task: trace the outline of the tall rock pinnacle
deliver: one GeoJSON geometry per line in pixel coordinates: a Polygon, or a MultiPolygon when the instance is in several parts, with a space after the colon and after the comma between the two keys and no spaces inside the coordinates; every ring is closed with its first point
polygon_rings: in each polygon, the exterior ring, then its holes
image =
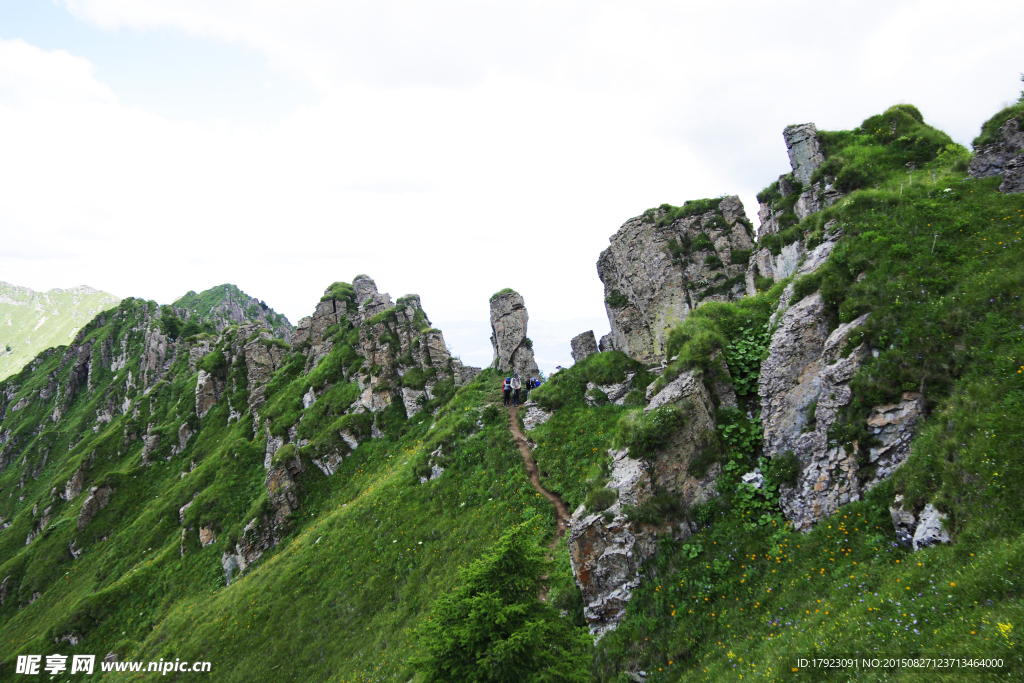
{"type": "Polygon", "coordinates": [[[538,377],[539,371],[532,350],[532,344],[527,338],[528,315],[522,296],[511,289],[504,289],[490,298],[490,319],[492,330],[491,340],[494,351],[494,358],[500,370],[517,372],[524,377],[538,377]]]}

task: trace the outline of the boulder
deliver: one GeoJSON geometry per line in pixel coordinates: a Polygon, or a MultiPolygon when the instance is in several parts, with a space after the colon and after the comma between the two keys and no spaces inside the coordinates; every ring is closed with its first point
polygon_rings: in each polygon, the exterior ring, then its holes
{"type": "Polygon", "coordinates": [[[490,298],[490,319],[492,331],[491,339],[496,365],[499,370],[506,372],[518,372],[522,378],[539,377],[539,369],[534,359],[532,346],[527,337],[528,314],[522,296],[511,290],[504,290],[490,298]]]}
{"type": "Polygon", "coordinates": [[[903,494],[896,494],[893,505],[889,509],[895,530],[898,542],[905,546],[911,546],[917,526],[917,519],[913,510],[904,508],[903,494]]]}
{"type": "Polygon", "coordinates": [[[919,516],[917,525],[912,542],[915,551],[937,543],[950,543],[950,537],[948,533],[943,527],[943,522],[947,517],[930,503],[924,507],[919,516]]]}
{"type": "Polygon", "coordinates": [[[214,533],[212,529],[208,527],[201,527],[199,530],[199,540],[202,547],[206,547],[216,541],[214,533]]]}
{"type": "Polygon", "coordinates": [[[571,352],[574,362],[579,362],[591,355],[599,353],[599,349],[593,331],[590,330],[573,337],[571,341],[571,352]]]}
{"type": "Polygon", "coordinates": [[[614,345],[611,333],[603,335],[600,340],[598,346],[600,352],[604,352],[614,350],[614,345]]]}

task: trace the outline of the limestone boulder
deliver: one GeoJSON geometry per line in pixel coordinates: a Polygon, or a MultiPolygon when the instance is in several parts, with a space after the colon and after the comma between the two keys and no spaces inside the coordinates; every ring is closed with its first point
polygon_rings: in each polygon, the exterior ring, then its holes
{"type": "Polygon", "coordinates": [[[656,550],[656,529],[628,519],[622,512],[623,505],[641,505],[650,499],[652,492],[647,463],[629,457],[628,450],[608,451],[614,461],[608,487],[617,490],[617,501],[605,511],[589,512],[581,505],[572,515],[567,542],[572,570],[584,601],[584,613],[592,634],[600,636],[616,627],[624,615],[633,590],[640,584],[639,572],[642,565],[656,550]]]}
{"type": "Polygon", "coordinates": [[[590,330],[573,337],[570,343],[571,347],[571,352],[574,362],[579,362],[591,355],[599,353],[598,345],[593,331],[590,330]]]}
{"type": "Polygon", "coordinates": [[[944,527],[944,521],[948,518],[930,503],[924,507],[919,516],[917,525],[912,542],[915,551],[938,543],[950,543],[950,537],[944,527]]]}

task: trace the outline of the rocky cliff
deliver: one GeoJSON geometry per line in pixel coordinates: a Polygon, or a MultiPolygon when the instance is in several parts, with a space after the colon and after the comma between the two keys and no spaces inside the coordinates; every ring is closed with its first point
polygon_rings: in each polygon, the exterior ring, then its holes
{"type": "Polygon", "coordinates": [[[604,285],[606,309],[611,327],[610,339],[602,343],[645,363],[655,363],[663,358],[668,333],[704,301],[733,301],[745,295],[744,278],[753,243],[753,231],[737,196],[688,202],[681,207],[662,205],[626,222],[610,239],[611,245],[601,254],[597,264],[598,275],[604,285]]]}

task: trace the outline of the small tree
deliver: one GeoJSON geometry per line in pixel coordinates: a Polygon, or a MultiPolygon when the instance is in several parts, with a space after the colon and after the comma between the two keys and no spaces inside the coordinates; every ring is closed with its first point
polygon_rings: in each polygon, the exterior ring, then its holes
{"type": "Polygon", "coordinates": [[[450,681],[509,683],[572,683],[588,681],[592,639],[585,629],[575,627],[556,610],[538,597],[548,565],[531,529],[535,522],[529,521],[512,528],[480,559],[459,572],[459,586],[436,600],[428,620],[421,625],[418,636],[423,653],[413,661],[427,683],[450,681]]]}

